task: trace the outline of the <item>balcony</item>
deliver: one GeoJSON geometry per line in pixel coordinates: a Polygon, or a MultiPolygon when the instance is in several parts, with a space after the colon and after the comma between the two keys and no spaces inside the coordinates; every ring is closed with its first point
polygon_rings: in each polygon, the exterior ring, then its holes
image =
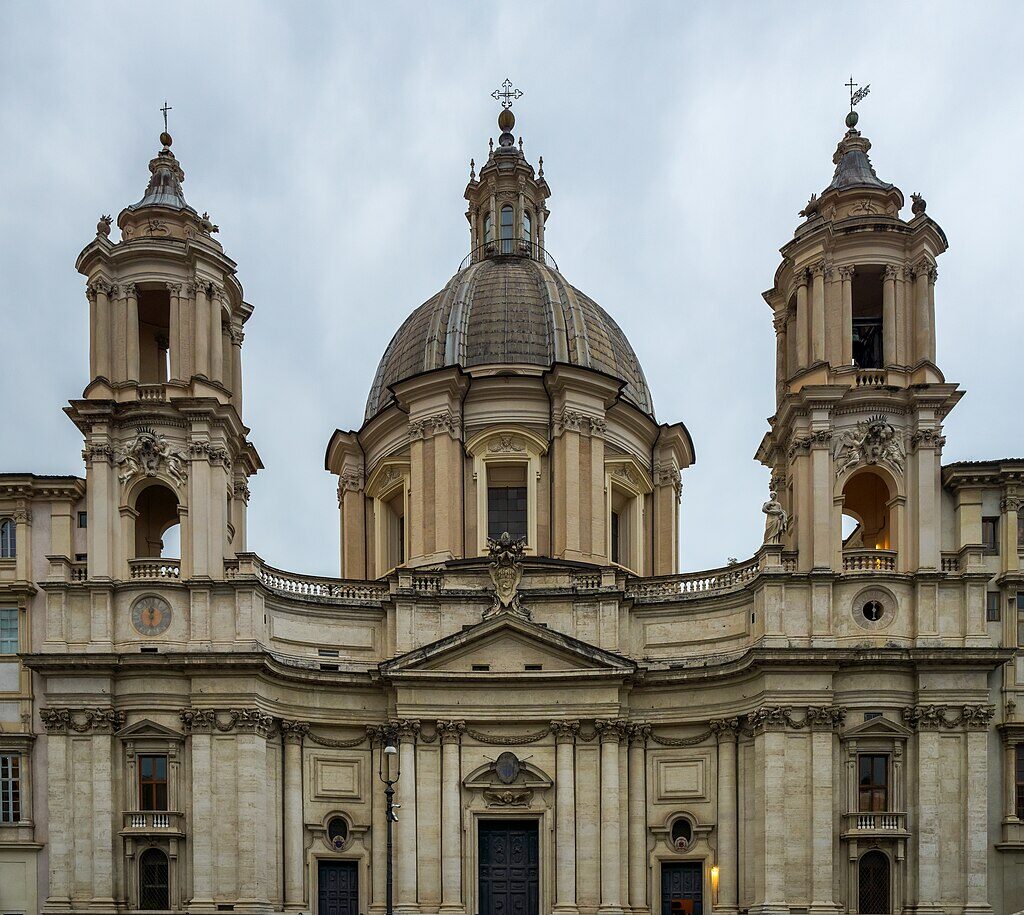
{"type": "Polygon", "coordinates": [[[870,549],[843,550],[843,573],[871,572],[895,572],[897,568],[897,551],[870,549]]]}
{"type": "Polygon", "coordinates": [[[138,398],[140,401],[153,402],[162,402],[166,400],[166,392],[164,384],[138,384],[138,398]]]}
{"type": "Polygon", "coordinates": [[[129,572],[131,581],[176,581],[180,579],[180,560],[167,558],[129,559],[129,572]]]}
{"type": "Polygon", "coordinates": [[[856,812],[845,814],[843,838],[854,839],[881,837],[902,837],[908,835],[906,827],[906,814],[901,812],[856,812]]]}
{"type": "Polygon", "coordinates": [[[184,814],[174,811],[126,811],[123,815],[125,821],[121,835],[147,835],[180,836],[184,834],[184,814]]]}

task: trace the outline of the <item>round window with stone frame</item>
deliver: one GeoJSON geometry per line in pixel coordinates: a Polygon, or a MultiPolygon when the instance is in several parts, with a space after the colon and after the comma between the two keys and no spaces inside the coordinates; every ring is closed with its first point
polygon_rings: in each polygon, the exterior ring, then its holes
{"type": "Polygon", "coordinates": [[[670,829],[670,841],[673,848],[678,851],[682,852],[688,850],[692,844],[694,835],[693,824],[689,818],[684,815],[679,815],[672,823],[670,829]]]}
{"type": "Polygon", "coordinates": [[[872,587],[861,591],[855,597],[852,603],[851,611],[855,621],[859,627],[872,631],[887,628],[894,620],[897,607],[897,601],[894,595],[886,589],[878,587],[872,587]]]}
{"type": "Polygon", "coordinates": [[[333,815],[328,820],[326,824],[325,839],[328,845],[335,851],[341,851],[348,843],[350,836],[350,827],[346,818],[339,815],[333,815]]]}

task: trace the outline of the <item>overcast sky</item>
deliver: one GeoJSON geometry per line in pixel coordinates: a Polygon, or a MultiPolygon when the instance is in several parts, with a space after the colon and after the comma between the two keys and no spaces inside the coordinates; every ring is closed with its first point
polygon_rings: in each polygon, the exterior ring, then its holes
{"type": "Polygon", "coordinates": [[[938,365],[969,392],[947,423],[946,461],[1024,455],[1020,160],[1024,146],[1024,6],[1018,3],[612,3],[538,2],[54,4],[1,1],[0,142],[0,332],[4,362],[0,412],[0,470],[83,474],[80,434],[60,410],[87,383],[87,303],[74,258],[94,236],[96,220],[142,197],[166,99],[189,204],[212,215],[254,310],[244,344],[245,420],[267,468],[251,482],[249,544],[273,565],[307,573],[338,574],[338,521],[334,479],[322,469],[325,445],[334,428],[358,428],[378,358],[405,315],[446,284],[469,247],[463,196],[470,156],[483,162],[498,110],[489,93],[507,76],[526,92],[514,110],[529,159],[542,155],[552,192],[546,242],[568,280],[603,304],[628,335],[645,369],[660,421],[684,421],[696,442],[697,464],[683,476],[682,568],[695,570],[750,556],[761,541],[767,472],[752,460],[773,405],[774,337],[769,309],[762,299],[808,195],[829,184],[834,148],[843,133],[849,75],[872,88],[859,110],[878,175],[909,193],[920,190],[950,240],[937,285],[938,365]]]}

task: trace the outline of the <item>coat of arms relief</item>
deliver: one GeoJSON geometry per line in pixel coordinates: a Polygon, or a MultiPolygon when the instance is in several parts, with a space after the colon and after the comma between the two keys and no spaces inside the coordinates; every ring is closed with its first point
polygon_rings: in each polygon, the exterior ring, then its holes
{"type": "Polygon", "coordinates": [[[495,589],[494,602],[484,613],[485,619],[502,612],[511,612],[525,619],[530,619],[530,612],[521,605],[518,589],[523,573],[523,560],[526,548],[526,538],[513,539],[506,530],[498,539],[488,538],[487,543],[489,555],[489,571],[495,589]]]}
{"type": "Polygon", "coordinates": [[[184,451],[171,445],[165,437],[148,428],[138,430],[136,438],[116,450],[114,460],[117,467],[119,480],[124,486],[138,476],[156,477],[162,467],[178,488],[187,483],[188,469],[187,459],[184,451]]]}

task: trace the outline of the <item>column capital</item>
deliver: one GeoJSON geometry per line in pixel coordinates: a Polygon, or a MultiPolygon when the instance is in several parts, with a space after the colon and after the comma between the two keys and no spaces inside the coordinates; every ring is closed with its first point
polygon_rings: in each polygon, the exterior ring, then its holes
{"type": "Polygon", "coordinates": [[[123,727],[126,719],[125,713],[108,707],[81,708],[56,707],[52,708],[39,708],[39,714],[45,731],[49,734],[54,734],[74,732],[80,734],[111,734],[123,727]]]}
{"type": "Polygon", "coordinates": [[[555,738],[555,743],[573,742],[578,735],[580,730],[580,722],[577,720],[555,720],[550,722],[550,729],[555,738]]]}
{"type": "Polygon", "coordinates": [[[1008,495],[1001,498],[999,505],[1001,513],[1015,512],[1019,512],[1024,501],[1024,498],[1016,495],[1008,495]]]}
{"type": "Polygon", "coordinates": [[[889,264],[884,267],[884,279],[887,281],[891,280],[894,281],[898,279],[902,276],[903,270],[901,266],[889,264]]]}
{"type": "Polygon", "coordinates": [[[755,735],[768,731],[781,731],[792,727],[791,711],[789,707],[773,706],[762,706],[748,716],[748,724],[755,735]]]}
{"type": "Polygon", "coordinates": [[[447,744],[455,744],[459,743],[461,736],[466,730],[466,722],[459,720],[438,720],[436,723],[436,729],[442,745],[447,744]]]}
{"type": "Polygon", "coordinates": [[[165,287],[172,296],[179,296],[183,285],[179,282],[165,282],[165,287]]]}
{"type": "Polygon", "coordinates": [[[843,265],[838,268],[838,272],[842,281],[850,281],[855,271],[855,265],[843,265]]]}
{"type": "Polygon", "coordinates": [[[388,727],[400,738],[405,738],[414,742],[421,729],[421,724],[419,720],[415,719],[399,719],[389,722],[388,727]]]}
{"type": "Polygon", "coordinates": [[[740,723],[738,717],[721,719],[712,719],[709,723],[709,727],[716,740],[720,743],[724,741],[733,742],[737,740],[740,728],[740,723]]]}
{"type": "Polygon", "coordinates": [[[804,723],[812,730],[834,730],[843,726],[847,712],[846,708],[835,706],[830,707],[820,706],[808,706],[804,723]]]}
{"type": "Polygon", "coordinates": [[[794,271],[793,279],[795,288],[807,285],[809,280],[807,268],[801,268],[794,271]]]}
{"type": "Polygon", "coordinates": [[[308,722],[281,719],[280,724],[280,729],[286,744],[298,745],[301,746],[305,736],[309,733],[310,727],[308,722]]]}
{"type": "MultiPolygon", "coordinates": [[[[813,278],[830,278],[834,268],[831,262],[825,259],[820,259],[810,266],[810,271],[813,278]]],[[[838,268],[841,270],[844,268],[838,268]]]]}
{"type": "Polygon", "coordinates": [[[122,285],[122,289],[124,294],[129,297],[137,297],[137,285],[134,283],[127,283],[122,285]]]}
{"type": "Polygon", "coordinates": [[[601,743],[612,742],[618,742],[623,738],[627,736],[630,724],[627,720],[620,718],[614,719],[599,719],[595,721],[595,728],[600,738],[601,743]]]}
{"type": "Polygon", "coordinates": [[[631,747],[644,747],[651,732],[652,728],[650,724],[646,722],[628,724],[627,729],[628,742],[631,747]]]}

